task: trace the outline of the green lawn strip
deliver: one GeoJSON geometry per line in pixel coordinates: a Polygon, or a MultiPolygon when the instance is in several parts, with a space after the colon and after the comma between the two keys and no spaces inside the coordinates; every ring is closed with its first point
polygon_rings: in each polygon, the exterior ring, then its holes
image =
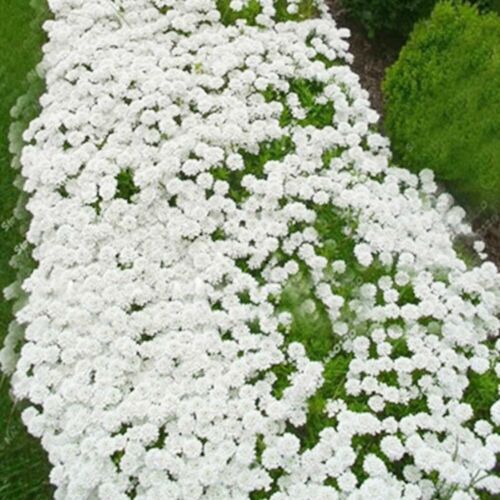
{"type": "MultiPolygon", "coordinates": [[[[4,288],[15,280],[15,272],[9,265],[9,261],[14,253],[16,245],[20,244],[23,239],[18,221],[14,220],[12,216],[20,193],[13,185],[16,173],[11,167],[12,158],[9,152],[8,132],[12,121],[10,111],[18,98],[26,93],[29,86],[27,76],[40,60],[44,36],[37,13],[26,0],[0,0],[0,195],[0,288],[4,288]]],[[[50,467],[47,457],[38,440],[30,436],[21,421],[19,405],[14,404],[9,394],[9,379],[3,375],[0,380],[0,498],[8,500],[34,499],[39,500],[52,498],[52,491],[48,479],[50,467]]],[[[0,302],[0,343],[2,343],[12,318],[12,303],[6,302],[2,295],[0,302]]]]}

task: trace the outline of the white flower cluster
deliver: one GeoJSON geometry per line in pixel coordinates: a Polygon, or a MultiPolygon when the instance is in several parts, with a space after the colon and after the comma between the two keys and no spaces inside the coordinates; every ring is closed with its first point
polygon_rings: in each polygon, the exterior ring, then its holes
{"type": "MultiPolygon", "coordinates": [[[[493,473],[500,448],[500,403],[479,415],[467,400],[471,376],[499,375],[494,338],[500,327],[500,277],[491,262],[468,267],[456,252],[455,237],[471,231],[448,195],[438,193],[430,171],[418,177],[389,165],[388,141],[373,130],[378,119],[349,64],[347,33],[326,17],[300,22],[274,23],[274,1],[260,0],[262,16],[254,27],[240,21],[225,27],[216,0],[48,0],[55,19],[45,24],[49,36],[43,66],[48,91],[41,99],[42,111],[25,132],[21,163],[32,221],[27,236],[39,266],[21,285],[29,300],[17,313],[17,321],[27,327],[19,359],[15,359],[16,339],[10,338],[2,354],[3,367],[11,370],[14,395],[31,403],[22,418],[49,453],[57,499],[243,499],[259,492],[273,499],[431,499],[439,490],[456,500],[477,497],[478,489],[500,494],[500,481],[493,473]],[[328,351],[315,356],[295,334],[297,314],[312,320],[321,316],[330,325],[328,351]],[[314,297],[301,304],[298,312],[279,299],[297,283],[306,283],[314,297]],[[329,369],[336,366],[337,344],[349,364],[338,386],[328,393],[329,369]],[[330,123],[316,121],[299,90],[305,82],[316,89],[312,106],[331,115],[330,123]],[[320,417],[329,424],[318,430],[311,424],[311,401],[326,394],[320,417]],[[284,386],[278,368],[289,367],[284,386]],[[343,230],[328,233],[341,219],[343,230]]],[[[231,9],[242,10],[249,2],[232,0],[231,9]]],[[[297,12],[301,2],[290,1],[287,10],[297,12]]]]}

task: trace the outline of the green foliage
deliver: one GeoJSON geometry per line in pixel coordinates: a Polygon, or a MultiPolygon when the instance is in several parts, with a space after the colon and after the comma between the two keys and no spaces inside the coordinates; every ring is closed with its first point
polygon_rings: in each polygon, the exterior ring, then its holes
{"type": "MultiPolygon", "coordinates": [[[[9,152],[8,131],[11,123],[10,110],[20,96],[26,93],[29,84],[26,77],[39,61],[41,54],[40,48],[44,39],[39,20],[27,1],[0,0],[0,196],[0,290],[9,285],[15,280],[15,273],[9,265],[9,260],[14,253],[14,249],[22,240],[21,229],[12,215],[20,193],[12,184],[16,173],[11,167],[11,156],[9,152]]],[[[13,500],[48,499],[52,497],[51,488],[48,481],[49,465],[46,455],[39,442],[28,434],[20,418],[21,408],[13,403],[9,394],[9,380],[4,376],[0,381],[0,499],[13,500]]],[[[2,344],[12,317],[12,305],[1,299],[0,304],[0,344],[2,344]]]]}
{"type": "Polygon", "coordinates": [[[419,25],[402,51],[399,59],[388,72],[384,84],[384,91],[387,104],[386,128],[393,145],[396,159],[400,164],[416,172],[429,167],[434,170],[438,179],[444,182],[451,193],[461,202],[476,210],[491,212],[500,209],[500,122],[498,118],[500,99],[500,17],[494,13],[479,15],[476,8],[465,5],[456,6],[450,2],[443,2],[436,7],[430,20],[419,25]]]}
{"type": "Polygon", "coordinates": [[[320,82],[312,80],[307,80],[298,78],[289,80],[289,92],[278,91],[271,86],[262,93],[267,102],[276,101],[282,103],[283,109],[280,119],[280,125],[283,127],[293,124],[304,127],[311,125],[318,128],[322,128],[332,125],[335,112],[333,104],[330,101],[325,104],[319,104],[316,99],[321,96],[325,86],[320,82]],[[299,120],[293,118],[292,112],[287,103],[287,96],[291,93],[296,94],[302,107],[306,110],[306,117],[299,120]]]}
{"type": "MultiPolygon", "coordinates": [[[[429,16],[438,0],[342,0],[342,3],[351,15],[360,22],[367,31],[370,36],[383,32],[388,32],[405,37],[409,34],[416,22],[429,16]]],[[[496,0],[472,0],[472,3],[478,4],[481,9],[500,8],[500,3],[496,0]]]]}
{"type": "Polygon", "coordinates": [[[409,33],[417,20],[427,16],[431,12],[436,0],[416,0],[412,1],[390,0],[342,0],[342,3],[348,11],[351,16],[360,21],[371,37],[382,31],[394,32],[399,35],[405,35],[409,33]]]}
{"type": "MultiPolygon", "coordinates": [[[[238,20],[245,20],[249,25],[253,25],[257,24],[256,19],[261,12],[261,3],[257,0],[250,0],[246,6],[240,11],[235,11],[230,8],[230,4],[231,0],[217,0],[217,7],[220,13],[223,24],[228,25],[234,24],[238,20]]],[[[276,11],[275,20],[280,22],[291,21],[298,21],[313,18],[317,13],[314,0],[301,0],[297,14],[291,14],[286,11],[289,3],[287,0],[275,0],[274,4],[276,11]]]]}
{"type": "Polygon", "coordinates": [[[315,297],[312,290],[312,283],[305,269],[291,279],[283,291],[279,307],[283,311],[288,311],[292,313],[293,321],[290,330],[286,336],[286,343],[301,342],[302,343],[310,360],[320,361],[326,357],[334,345],[334,337],[332,333],[332,326],[328,315],[322,302],[315,297]]]}
{"type": "Polygon", "coordinates": [[[230,0],[217,0],[217,7],[221,15],[222,22],[226,25],[234,24],[238,19],[242,19],[246,20],[248,24],[253,25],[256,23],[256,17],[261,13],[261,7],[258,0],[252,0],[239,12],[235,11],[229,7],[230,3],[230,0]]]}
{"type": "Polygon", "coordinates": [[[239,204],[247,199],[249,195],[248,191],[242,186],[243,178],[247,175],[251,175],[261,179],[264,175],[264,165],[269,161],[273,161],[280,160],[293,151],[294,145],[290,138],[286,136],[261,144],[257,154],[252,154],[242,150],[239,151],[243,158],[244,164],[244,169],[240,170],[230,170],[224,166],[218,167],[211,170],[211,173],[216,180],[220,180],[228,182],[229,186],[229,197],[239,204]]]}
{"type": "Polygon", "coordinates": [[[126,200],[127,202],[131,202],[133,197],[141,191],[136,185],[133,177],[133,173],[131,169],[125,169],[120,171],[116,178],[117,182],[117,188],[116,197],[126,200]]]}
{"type": "Polygon", "coordinates": [[[478,374],[473,372],[469,372],[469,381],[470,383],[465,394],[464,401],[472,406],[474,409],[475,420],[484,419],[488,419],[490,415],[490,408],[498,400],[498,388],[500,383],[500,379],[496,374],[493,368],[482,374],[478,374]]]}

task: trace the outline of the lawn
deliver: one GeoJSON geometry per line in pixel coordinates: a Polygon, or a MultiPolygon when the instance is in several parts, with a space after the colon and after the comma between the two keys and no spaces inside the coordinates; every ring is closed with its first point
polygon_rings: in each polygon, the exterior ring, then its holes
{"type": "MultiPolygon", "coordinates": [[[[0,220],[2,224],[0,240],[0,289],[14,282],[15,274],[8,264],[16,246],[22,239],[18,226],[13,221],[12,216],[19,194],[13,183],[16,173],[11,167],[11,156],[9,152],[8,132],[11,121],[10,111],[16,100],[26,92],[28,87],[27,75],[37,64],[41,56],[40,48],[43,41],[41,26],[27,0],[0,0],[0,190],[0,220]]],[[[13,403],[9,395],[9,380],[3,375],[0,385],[0,498],[9,500],[40,499],[51,498],[51,488],[48,481],[49,467],[48,459],[39,442],[28,434],[20,419],[20,407],[13,403]]],[[[12,305],[4,300],[3,295],[0,304],[0,338],[2,343],[12,318],[12,305]]]]}

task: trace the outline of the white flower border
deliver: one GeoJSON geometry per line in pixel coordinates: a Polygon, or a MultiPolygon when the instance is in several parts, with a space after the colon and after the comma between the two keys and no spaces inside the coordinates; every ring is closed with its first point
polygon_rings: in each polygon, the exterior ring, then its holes
{"type": "MultiPolygon", "coordinates": [[[[32,403],[22,416],[32,434],[40,437],[52,463],[51,481],[57,486],[56,499],[148,499],[247,499],[252,491],[274,489],[272,500],[350,498],[431,498],[437,487],[426,475],[437,470],[442,485],[455,490],[452,499],[474,498],[478,487],[500,493],[499,479],[491,475],[499,448],[500,403],[493,406],[491,418],[467,427],[473,410],[462,401],[470,370],[480,374],[490,369],[499,349],[486,346],[499,327],[500,296],[499,275],[491,262],[469,269],[454,251],[454,237],[471,231],[448,195],[438,194],[430,171],[417,176],[391,166],[387,140],[372,130],[378,118],[349,63],[347,30],[338,29],[319,1],[322,18],[298,23],[274,23],[273,1],[259,0],[263,8],[255,26],[222,26],[214,0],[121,0],[49,0],[55,19],[45,24],[49,37],[42,66],[47,86],[41,113],[25,131],[21,163],[31,222],[27,237],[38,265],[29,278],[7,290],[11,299],[27,292],[28,300],[15,317],[25,329],[21,356],[15,357],[20,329],[14,326],[1,357],[4,369],[13,371],[13,394],[32,403]],[[351,412],[341,398],[329,401],[325,412],[338,424],[322,431],[315,447],[305,450],[291,429],[305,424],[309,400],[323,384],[323,363],[310,360],[300,342],[284,347],[289,314],[276,312],[273,300],[299,272],[299,261],[308,268],[315,296],[324,305],[343,351],[354,354],[344,383],[348,395],[369,397],[370,412],[351,412]],[[376,283],[363,283],[348,304],[337,291],[348,268],[342,259],[331,265],[316,252],[324,243],[314,228],[316,208],[328,205],[354,218],[355,258],[363,268],[378,262],[394,270],[376,283]],[[257,154],[262,144],[285,137],[293,139],[294,151],[264,166],[264,176],[245,175],[240,183],[249,195],[244,202],[234,202],[227,182],[214,179],[210,172],[221,165],[237,173],[244,165],[241,150],[257,154]],[[323,84],[317,103],[334,103],[335,113],[331,127],[301,127],[306,111],[288,84],[297,77],[323,84]],[[357,457],[351,441],[357,435],[381,436],[381,451],[390,462],[411,456],[402,481],[374,454],[366,456],[362,467],[367,477],[361,484],[352,470],[357,457]],[[429,411],[396,419],[383,417],[386,403],[404,404],[425,397],[429,411]],[[295,367],[281,398],[274,397],[272,367],[285,361],[295,367]],[[285,93],[295,122],[281,127],[282,103],[266,101],[262,94],[269,86],[285,93]],[[130,172],[138,192],[129,200],[118,198],[117,175],[130,172]],[[391,340],[404,335],[412,355],[391,359],[391,340]],[[398,305],[400,287],[411,285],[419,303],[398,305]],[[399,386],[382,384],[376,376],[394,370],[399,386]],[[325,151],[341,151],[325,169],[323,162],[325,151]],[[284,265],[273,256],[280,247],[288,257],[284,265]],[[411,374],[415,369],[427,373],[413,385],[411,374]],[[391,320],[402,322],[405,328],[380,326],[391,320]],[[240,268],[242,259],[263,278],[240,268]],[[269,472],[278,469],[285,471],[276,482],[269,472]],[[327,68],[318,55],[339,63],[327,68]],[[343,318],[346,305],[356,319],[343,318]],[[252,321],[260,326],[257,334],[248,328],[252,321]],[[367,335],[349,334],[364,328],[367,335]],[[293,222],[302,228],[290,233],[293,222]]],[[[314,318],[315,302],[304,305],[314,318]]],[[[233,1],[236,11],[246,3],[233,1]]],[[[292,14],[299,2],[289,3],[292,14]]]]}

